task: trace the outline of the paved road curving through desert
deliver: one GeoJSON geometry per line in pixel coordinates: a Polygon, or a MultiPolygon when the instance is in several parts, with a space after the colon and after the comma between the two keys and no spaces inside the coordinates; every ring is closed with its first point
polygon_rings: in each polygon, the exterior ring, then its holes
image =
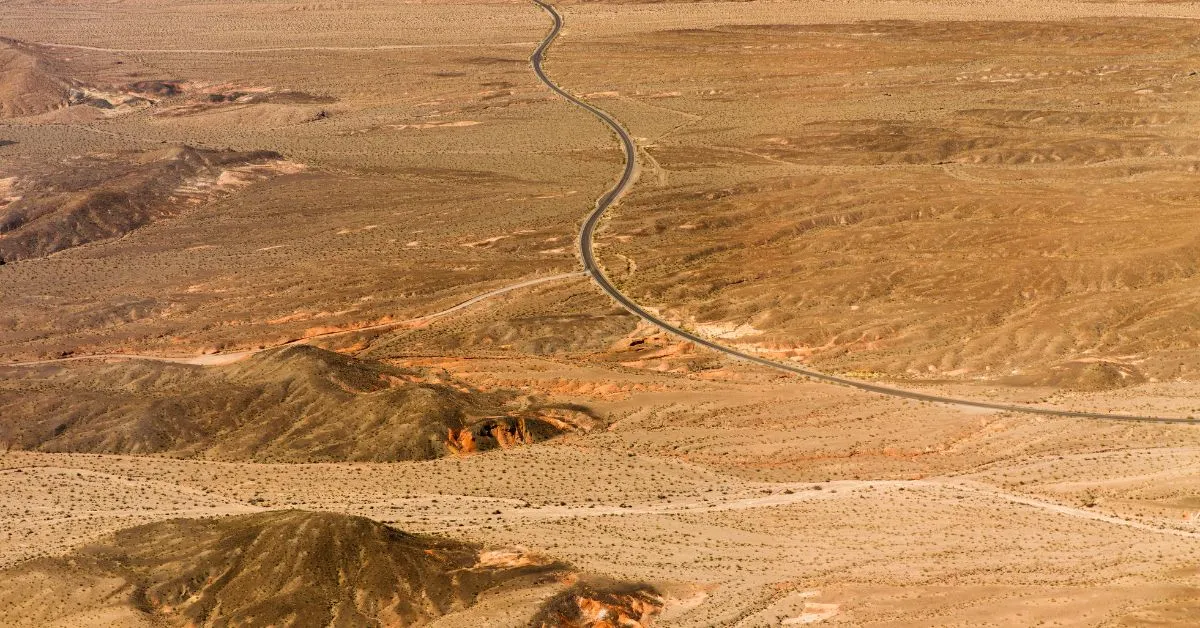
{"type": "Polygon", "coordinates": [[[1197,419],[1187,418],[1144,416],[1068,410],[952,398],[884,386],[824,373],[795,365],[762,358],[710,340],[671,324],[649,312],[615,287],[596,261],[593,248],[596,229],[605,211],[630,189],[635,179],[636,165],[636,145],[628,133],[614,117],[568,92],[559,86],[546,75],[543,64],[547,51],[562,30],[564,20],[553,6],[542,0],[531,0],[551,16],[553,23],[552,28],[530,57],[533,69],[539,79],[551,90],[571,103],[587,111],[599,119],[616,134],[622,145],[625,161],[624,168],[616,184],[598,199],[595,208],[586,218],[580,230],[579,254],[586,271],[600,288],[631,313],[667,332],[686,340],[737,359],[821,381],[855,388],[869,392],[912,400],[1001,411],[1018,412],[1061,417],[1143,422],[1180,423],[1197,423],[1197,419]]]}

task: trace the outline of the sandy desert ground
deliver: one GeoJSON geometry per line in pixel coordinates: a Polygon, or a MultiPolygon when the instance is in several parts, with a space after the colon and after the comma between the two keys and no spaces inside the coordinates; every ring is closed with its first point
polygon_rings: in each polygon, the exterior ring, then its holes
{"type": "MultiPolygon", "coordinates": [[[[800,378],[687,343],[630,315],[581,272],[579,225],[622,170],[620,143],[599,120],[553,94],[534,74],[529,57],[551,28],[550,15],[528,1],[4,0],[0,17],[0,625],[865,626],[1190,626],[1200,623],[1200,425],[1042,416],[899,399],[800,378]]],[[[637,142],[637,180],[601,222],[594,245],[600,265],[620,290],[668,322],[742,351],[851,378],[951,397],[1081,411],[1177,418],[1200,417],[1200,220],[1196,182],[1200,165],[1200,4],[1191,2],[699,1],[570,0],[555,4],[565,23],[543,66],[561,87],[610,113],[637,142]]]]}

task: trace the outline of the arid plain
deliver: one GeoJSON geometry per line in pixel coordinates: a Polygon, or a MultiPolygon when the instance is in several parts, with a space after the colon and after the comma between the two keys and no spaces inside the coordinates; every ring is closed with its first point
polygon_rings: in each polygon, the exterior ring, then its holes
{"type": "MultiPolygon", "coordinates": [[[[796,377],[685,343],[626,312],[583,273],[577,253],[580,224],[622,170],[620,143],[596,118],[556,96],[534,74],[529,57],[551,28],[551,16],[532,2],[195,0],[0,1],[0,519],[0,625],[543,625],[1191,626],[1200,622],[1200,424],[1042,416],[905,400],[796,377]]],[[[594,243],[600,264],[620,290],[667,321],[738,350],[850,378],[968,399],[1178,419],[1200,416],[1200,4],[1185,2],[770,1],[644,2],[604,0],[556,3],[565,24],[544,65],[559,86],[612,114],[637,142],[637,182],[603,218],[594,243]]]]}

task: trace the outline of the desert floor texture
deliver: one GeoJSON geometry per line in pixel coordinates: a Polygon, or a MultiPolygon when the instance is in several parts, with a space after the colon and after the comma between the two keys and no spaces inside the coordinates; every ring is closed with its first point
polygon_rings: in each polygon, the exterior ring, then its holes
{"type": "Polygon", "coordinates": [[[1073,411],[1171,419],[1127,421],[991,410],[903,399],[806,379],[697,346],[632,315],[595,285],[579,262],[579,226],[624,167],[617,135],[537,80],[529,57],[552,29],[551,14],[528,0],[0,0],[0,626],[296,625],[301,626],[1200,626],[1200,423],[1200,321],[1200,3],[1172,1],[792,0],[705,1],[563,0],[552,5],[564,22],[543,63],[554,83],[611,115],[636,143],[636,179],[598,224],[595,260],[619,291],[671,325],[741,352],[860,381],[941,396],[1073,411]]]}

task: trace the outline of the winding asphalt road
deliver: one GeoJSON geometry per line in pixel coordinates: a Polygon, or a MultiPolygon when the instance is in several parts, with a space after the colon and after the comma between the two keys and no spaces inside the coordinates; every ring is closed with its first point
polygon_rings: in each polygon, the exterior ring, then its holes
{"type": "Polygon", "coordinates": [[[595,209],[585,219],[580,232],[579,253],[585,269],[599,287],[631,313],[669,333],[696,344],[737,359],[816,380],[850,387],[874,393],[917,401],[1010,412],[1016,412],[1060,417],[1139,422],[1178,423],[1199,423],[1198,419],[1130,415],[1054,409],[1036,406],[1007,404],[945,397],[884,386],[828,374],[794,365],[767,359],[723,345],[671,324],[651,313],[616,288],[596,261],[593,243],[596,229],[603,215],[632,185],[635,179],[637,156],[636,145],[628,133],[612,115],[564,90],[546,75],[543,65],[547,51],[563,28],[563,19],[553,6],[541,0],[531,0],[551,16],[553,23],[552,29],[534,51],[531,60],[534,72],[547,87],[566,100],[596,116],[617,135],[623,148],[625,161],[624,168],[616,184],[598,199],[595,209]]]}

